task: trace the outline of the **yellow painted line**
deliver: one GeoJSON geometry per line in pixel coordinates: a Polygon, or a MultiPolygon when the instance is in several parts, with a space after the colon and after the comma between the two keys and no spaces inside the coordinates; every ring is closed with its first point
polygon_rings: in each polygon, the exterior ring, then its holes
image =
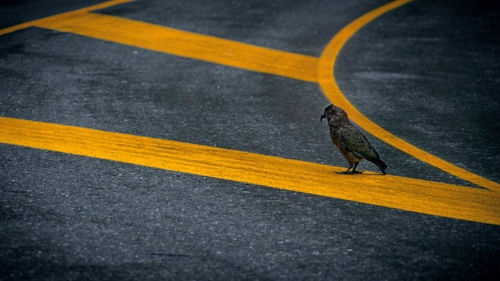
{"type": "MultiPolygon", "coordinates": [[[[91,6],[76,10],[60,14],[58,15],[60,16],[64,15],[68,15],[86,12],[102,9],[115,5],[130,2],[135,0],[112,0],[114,1],[110,1],[91,6]]],[[[42,21],[48,18],[50,18],[53,16],[45,18],[36,20],[20,24],[11,27],[5,28],[0,30],[0,36],[3,35],[34,26],[36,26],[38,22],[42,21]]]]}
{"type": "Polygon", "coordinates": [[[314,194],[434,215],[500,225],[500,194],[492,191],[389,175],[385,176],[371,173],[354,176],[338,175],[335,171],[343,171],[344,167],[336,167],[245,152],[179,142],[69,126],[0,117],[0,142],[15,145],[92,157],[163,169],[283,189],[314,194]]]}
{"type": "Polygon", "coordinates": [[[420,160],[430,164],[458,177],[478,185],[500,192],[499,184],[454,165],[412,145],[385,130],[360,113],[344,96],[340,90],[334,78],[334,71],[335,61],[340,51],[352,35],[372,20],[389,11],[407,3],[412,0],[398,0],[378,8],[357,19],[340,31],[332,40],[324,51],[320,59],[313,57],[270,49],[204,35],[197,34],[152,24],[105,15],[88,13],[89,11],[120,3],[126,2],[131,0],[110,1],[103,4],[43,19],[32,23],[37,26],[91,37],[148,49],[206,61],[313,82],[318,81],[327,97],[334,103],[347,111],[351,119],[373,135],[420,160]]]}
{"type": "Polygon", "coordinates": [[[347,101],[338,88],[333,73],[335,60],[342,47],[354,33],[376,17],[410,1],[396,1],[366,14],[343,29],[328,46],[320,59],[312,57],[269,49],[232,41],[173,29],[156,25],[87,12],[130,1],[131,0],[117,0],[0,30],[0,35],[31,26],[36,26],[58,30],[216,63],[313,82],[318,81],[329,98],[336,104],[346,109],[354,121],[379,138],[428,163],[491,190],[482,190],[453,185],[394,176],[381,176],[369,174],[352,177],[334,174],[342,168],[224,149],[74,127],[0,117],[0,142],[105,159],[158,168],[320,195],[434,215],[500,225],[500,205],[498,184],[454,166],[411,145],[392,135],[366,118],[347,101]]]}
{"type": "Polygon", "coordinates": [[[23,29],[28,28],[33,26],[36,21],[32,21],[28,22],[20,24],[6,28],[0,30],[0,35],[4,35],[10,33],[23,29]]]}
{"type": "Polygon", "coordinates": [[[332,40],[325,49],[321,56],[318,71],[318,77],[319,83],[325,94],[334,104],[345,109],[351,119],[364,129],[380,139],[420,160],[425,162],[451,174],[475,184],[495,191],[500,192],[500,184],[492,181],[456,166],[408,143],[387,131],[370,120],[361,113],[348,101],[340,90],[335,80],[334,72],[335,62],[340,51],[351,36],[368,23],[385,13],[412,1],[410,0],[398,0],[378,8],[360,17],[342,29],[332,40]]]}
{"type": "Polygon", "coordinates": [[[67,32],[118,43],[176,55],[259,72],[283,76],[311,82],[317,82],[317,70],[319,59],[315,57],[266,48],[220,38],[188,32],[153,24],[106,15],[90,13],[88,12],[132,1],[134,0],[115,0],[85,8],[21,24],[0,30],[0,35],[2,35],[33,26],[67,32]]]}
{"type": "Polygon", "coordinates": [[[420,160],[430,164],[458,177],[483,187],[500,192],[500,184],[487,179],[456,166],[410,144],[385,130],[364,116],[344,97],[337,84],[334,77],[334,71],[335,61],[340,51],[352,35],[369,22],[389,11],[407,3],[412,0],[401,0],[395,1],[374,10],[357,19],[340,31],[332,40],[324,51],[320,59],[313,57],[264,48],[228,40],[173,29],[151,24],[109,16],[87,13],[91,11],[127,2],[133,0],[115,0],[86,8],[26,23],[0,30],[0,35],[31,26],[36,26],[59,30],[149,49],[241,68],[256,71],[279,75],[312,82],[318,81],[327,97],[334,103],[347,111],[351,119],[373,135],[420,160]]]}
{"type": "Polygon", "coordinates": [[[200,34],[193,33],[162,26],[113,16],[91,13],[73,13],[60,15],[37,21],[36,26],[90,37],[147,49],[210,62],[260,72],[283,76],[306,81],[317,82],[317,76],[318,58],[304,55],[281,51],[200,34]]]}

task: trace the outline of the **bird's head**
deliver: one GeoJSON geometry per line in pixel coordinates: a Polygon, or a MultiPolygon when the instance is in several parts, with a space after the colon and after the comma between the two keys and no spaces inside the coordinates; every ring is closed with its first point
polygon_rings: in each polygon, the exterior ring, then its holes
{"type": "Polygon", "coordinates": [[[321,115],[320,120],[321,122],[323,118],[326,118],[329,124],[335,126],[339,126],[347,122],[348,118],[346,113],[343,109],[332,104],[330,105],[324,109],[324,111],[323,115],[321,115]]]}

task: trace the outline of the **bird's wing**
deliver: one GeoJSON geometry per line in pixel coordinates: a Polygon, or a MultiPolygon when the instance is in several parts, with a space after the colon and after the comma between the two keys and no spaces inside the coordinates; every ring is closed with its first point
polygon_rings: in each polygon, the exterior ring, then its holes
{"type": "Polygon", "coordinates": [[[357,156],[367,159],[374,159],[378,158],[378,154],[373,147],[369,142],[365,136],[356,128],[352,126],[347,126],[349,127],[342,128],[340,135],[341,135],[341,141],[342,145],[346,150],[351,152],[357,156]]]}

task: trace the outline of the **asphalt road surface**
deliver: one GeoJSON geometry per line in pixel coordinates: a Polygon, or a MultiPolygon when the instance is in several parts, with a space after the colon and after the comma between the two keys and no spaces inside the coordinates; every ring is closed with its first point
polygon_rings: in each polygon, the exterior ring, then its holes
{"type": "MultiPolygon", "coordinates": [[[[491,211],[494,223],[432,214],[424,210],[409,211],[377,202],[338,198],[288,190],[231,178],[229,173],[211,176],[197,171],[168,169],[77,152],[67,143],[71,153],[2,141],[0,145],[0,280],[496,280],[500,275],[500,214],[491,211]]],[[[178,35],[180,43],[200,38],[211,48],[220,44],[252,46],[247,53],[283,51],[287,58],[316,62],[335,35],[354,20],[389,2],[380,0],[332,1],[184,1],[135,0],[88,12],[82,23],[70,22],[74,15],[0,34],[0,119],[36,121],[105,131],[246,152],[345,168],[347,163],[331,143],[326,124],[318,122],[324,108],[331,102],[305,66],[299,65],[297,73],[262,70],[243,55],[227,62],[200,51],[184,54],[185,44],[163,51],[164,46],[145,47],[129,31],[143,23],[189,32],[178,35]],[[112,35],[104,41],[95,29],[112,35]]],[[[339,53],[335,63],[335,80],[344,96],[367,118],[409,143],[456,166],[495,183],[500,181],[500,123],[498,90],[500,86],[500,5],[494,1],[438,1],[414,0],[383,14],[355,32],[339,53]]],[[[435,167],[432,161],[423,161],[364,131],[389,167],[390,175],[448,184],[471,192],[489,190],[493,204],[500,203],[497,188],[478,184],[435,167]]],[[[2,1],[0,5],[0,30],[98,4],[104,1],[2,1]]],[[[361,170],[378,171],[371,163],[361,163],[361,170]]],[[[359,188],[371,185],[355,175],[359,188]]],[[[7,139],[5,128],[0,125],[0,138],[7,139]]]]}

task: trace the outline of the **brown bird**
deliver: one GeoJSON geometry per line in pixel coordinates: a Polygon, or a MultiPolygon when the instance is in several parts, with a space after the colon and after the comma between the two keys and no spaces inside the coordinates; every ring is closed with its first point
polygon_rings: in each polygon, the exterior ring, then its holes
{"type": "Polygon", "coordinates": [[[368,160],[376,165],[385,176],[387,165],[380,159],[379,155],[375,149],[365,136],[350,122],[346,113],[343,109],[335,106],[332,104],[325,108],[324,113],[319,120],[322,121],[324,117],[327,119],[330,131],[331,139],[348,162],[349,166],[347,170],[339,173],[346,174],[353,174],[362,173],[361,171],[357,171],[356,169],[359,163],[364,159],[368,160]]]}

